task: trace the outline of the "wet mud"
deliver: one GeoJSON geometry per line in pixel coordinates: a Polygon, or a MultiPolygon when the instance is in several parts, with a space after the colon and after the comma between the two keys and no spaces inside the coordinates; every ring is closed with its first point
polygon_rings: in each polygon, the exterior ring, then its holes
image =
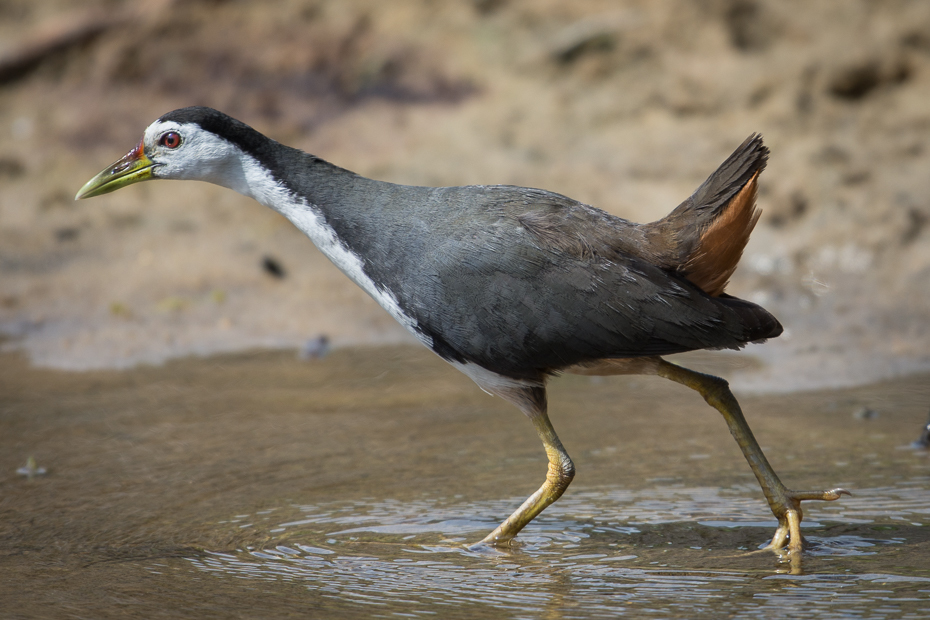
{"type": "MultiPolygon", "coordinates": [[[[156,367],[77,373],[35,369],[18,353],[0,356],[0,594],[4,617],[362,617],[718,617],[723,606],[732,617],[922,617],[930,597],[930,453],[910,446],[919,435],[930,404],[930,376],[922,375],[846,390],[740,397],[747,417],[774,467],[790,487],[845,487],[855,495],[832,504],[806,503],[804,531],[812,546],[798,575],[771,553],[755,551],[773,534],[775,522],[724,423],[694,392],[654,377],[557,377],[550,388],[550,415],[579,471],[567,494],[527,528],[509,551],[468,551],[466,544],[478,541],[540,484],[547,464],[531,426],[514,408],[486,394],[426,350],[398,347],[340,349],[321,360],[298,362],[293,352],[260,352],[178,360],[156,367]]],[[[735,370],[726,356],[697,355],[678,361],[727,376],[735,370]]]]}

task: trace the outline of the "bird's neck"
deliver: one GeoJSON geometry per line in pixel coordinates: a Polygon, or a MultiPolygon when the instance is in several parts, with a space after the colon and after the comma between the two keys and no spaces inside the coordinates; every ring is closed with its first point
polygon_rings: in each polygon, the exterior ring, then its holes
{"type": "Polygon", "coordinates": [[[280,145],[271,153],[245,154],[241,159],[241,169],[232,174],[225,175],[220,184],[241,193],[282,214],[304,232],[319,246],[322,242],[320,229],[332,215],[339,216],[352,181],[361,177],[304,152],[280,145]]]}
{"type": "Polygon", "coordinates": [[[394,294],[384,286],[384,275],[378,269],[392,269],[391,251],[385,247],[390,244],[391,231],[385,229],[389,224],[385,219],[384,208],[387,201],[376,198],[387,187],[402,191],[403,187],[368,179],[295,149],[280,146],[275,152],[276,162],[246,162],[242,177],[242,188],[227,185],[285,216],[300,230],[341,270],[372,297],[406,328],[422,339],[414,321],[402,311],[394,294]],[[376,264],[371,259],[374,254],[383,260],[376,264]]]}
{"type": "Polygon", "coordinates": [[[281,205],[297,197],[314,204],[319,198],[325,198],[325,189],[338,190],[331,182],[327,183],[334,169],[350,176],[357,176],[352,173],[340,169],[316,157],[295,149],[274,142],[269,139],[269,148],[243,152],[224,169],[219,177],[209,180],[245,195],[272,209],[280,210],[281,205]],[[320,187],[324,190],[321,197],[320,187]]]}

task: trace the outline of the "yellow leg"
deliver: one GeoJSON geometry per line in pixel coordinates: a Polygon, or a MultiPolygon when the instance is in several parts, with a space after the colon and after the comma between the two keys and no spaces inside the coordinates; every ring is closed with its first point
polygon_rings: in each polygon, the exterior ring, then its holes
{"type": "Polygon", "coordinates": [[[541,387],[524,388],[520,398],[508,398],[519,406],[532,422],[545,448],[549,462],[547,477],[542,486],[499,526],[479,543],[487,545],[506,545],[534,518],[562,495],[572,481],[575,471],[573,463],[561,443],[548,417],[545,388],[541,387]]]}
{"type": "Polygon", "coordinates": [[[698,391],[707,402],[721,413],[761,486],[770,507],[779,522],[775,535],[767,548],[778,552],[787,546],[788,553],[796,555],[802,551],[802,538],[800,532],[800,523],[803,517],[801,500],[837,500],[842,494],[851,495],[848,491],[839,488],[826,491],[793,491],[785,487],[773,470],[755,439],[734,396],[725,380],[686,369],[662,360],[656,370],[657,374],[698,391]]]}

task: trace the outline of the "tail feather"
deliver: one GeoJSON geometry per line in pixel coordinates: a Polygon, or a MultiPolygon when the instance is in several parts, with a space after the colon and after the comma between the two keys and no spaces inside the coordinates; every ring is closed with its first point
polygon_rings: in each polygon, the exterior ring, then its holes
{"type": "Polygon", "coordinates": [[[728,157],[688,199],[673,211],[670,217],[691,213],[701,218],[714,217],[726,208],[731,199],[754,177],[765,168],[770,150],[764,146],[761,134],[752,134],[728,157]]]}
{"type": "Polygon", "coordinates": [[[739,315],[743,326],[745,342],[758,342],[777,337],[783,333],[783,327],[777,319],[769,312],[756,304],[723,293],[718,298],[721,302],[739,315]]]}
{"type": "Polygon", "coordinates": [[[744,249],[761,213],[755,205],[758,171],[746,184],[719,212],[703,229],[700,233],[697,246],[692,252],[682,270],[687,279],[712,296],[720,295],[724,290],[740,259],[744,249]]]}
{"type": "Polygon", "coordinates": [[[662,239],[667,251],[667,265],[712,296],[721,295],[734,271],[760,214],[755,204],[758,176],[765,167],[769,153],[759,134],[753,134],[744,141],[693,194],[666,217],[650,225],[655,236],[662,239]]]}

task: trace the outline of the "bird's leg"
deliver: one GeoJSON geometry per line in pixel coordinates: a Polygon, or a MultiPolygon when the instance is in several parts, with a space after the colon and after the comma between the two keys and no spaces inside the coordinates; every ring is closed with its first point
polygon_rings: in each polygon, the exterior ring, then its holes
{"type": "Polygon", "coordinates": [[[767,548],[778,552],[787,546],[789,553],[799,553],[802,548],[802,538],[800,532],[800,523],[803,517],[801,502],[807,500],[837,500],[842,494],[851,495],[848,491],[839,488],[826,491],[794,491],[785,487],[768,462],[752,433],[735,398],[730,390],[726,381],[717,377],[696,372],[662,360],[656,370],[657,374],[698,391],[709,404],[721,413],[761,486],[772,512],[778,519],[779,525],[773,538],[767,548]]]}
{"type": "Polygon", "coordinates": [[[540,488],[531,496],[509,517],[499,526],[479,543],[489,545],[506,545],[534,518],[562,495],[573,479],[575,471],[573,463],[561,443],[548,417],[545,387],[528,387],[520,389],[519,395],[511,394],[504,396],[518,406],[530,418],[545,448],[549,462],[546,480],[540,488]]]}

